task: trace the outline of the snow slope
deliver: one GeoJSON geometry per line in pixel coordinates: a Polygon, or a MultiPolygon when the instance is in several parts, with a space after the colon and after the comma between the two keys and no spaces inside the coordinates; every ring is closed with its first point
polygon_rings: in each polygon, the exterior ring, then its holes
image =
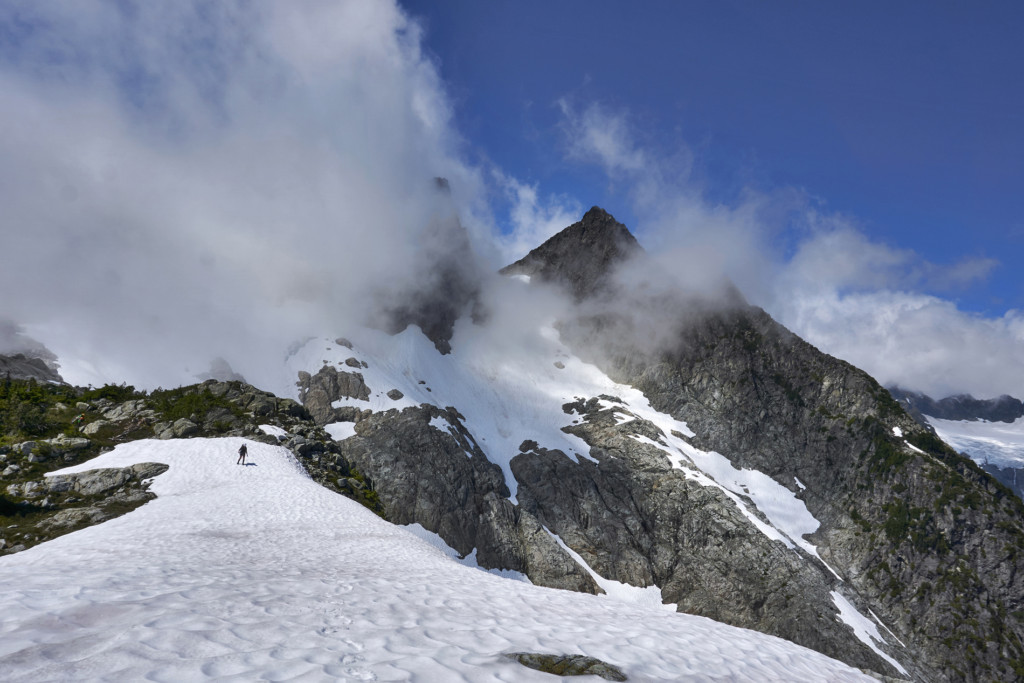
{"type": "MultiPolygon", "coordinates": [[[[662,432],[660,442],[640,436],[634,438],[664,451],[674,467],[701,484],[721,488],[756,529],[791,548],[799,547],[818,558],[815,546],[804,538],[821,526],[796,494],[759,471],[735,468],[723,454],[698,450],[676,434],[694,436],[686,424],[653,409],[640,390],[613,381],[594,365],[583,361],[562,344],[554,327],[491,330],[463,320],[457,325],[451,354],[442,356],[416,326],[394,336],[362,327],[345,331],[354,348],[337,345],[328,336],[311,339],[291,357],[286,374],[292,379],[301,371],[315,373],[325,364],[344,372],[360,372],[371,391],[370,400],[342,399],[333,403],[377,411],[429,403],[442,408],[453,406],[465,417],[464,423],[490,461],[501,467],[515,503],[517,484],[509,464],[527,438],[550,450],[561,450],[573,459],[590,458],[587,442],[561,430],[577,418],[564,413],[562,406],[575,400],[603,395],[615,396],[623,403],[602,402],[602,407],[615,409],[619,424],[638,418],[649,420],[662,432]],[[351,357],[366,365],[355,370],[344,362],[351,357]],[[404,396],[395,402],[385,394],[397,388],[404,396]],[[751,506],[767,517],[767,523],[755,514],[751,506]]],[[[326,426],[336,440],[353,434],[351,423],[326,426]]],[[[277,387],[295,396],[294,381],[291,386],[277,387]]]]}
{"type": "Polygon", "coordinates": [[[1020,418],[1012,423],[983,421],[957,421],[945,420],[927,416],[927,420],[935,430],[938,436],[960,452],[966,454],[978,463],[995,465],[1002,468],[1024,468],[1024,418],[1020,418]]]}
{"type": "Polygon", "coordinates": [[[460,565],[435,548],[311,481],[286,449],[248,441],[250,466],[234,465],[240,438],[133,442],[66,472],[152,461],[168,463],[171,468],[152,483],[157,499],[122,517],[0,559],[0,667],[5,681],[72,680],[209,680],[550,681],[553,677],[524,668],[500,655],[510,651],[583,653],[621,666],[633,681],[728,680],[842,681],[873,680],[846,666],[786,641],[704,619],[612,599],[532,586],[460,565]]]}

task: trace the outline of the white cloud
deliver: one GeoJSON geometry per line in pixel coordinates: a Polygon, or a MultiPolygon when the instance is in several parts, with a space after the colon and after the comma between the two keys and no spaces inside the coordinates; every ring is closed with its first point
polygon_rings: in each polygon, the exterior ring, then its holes
{"type": "Polygon", "coordinates": [[[0,291],[20,293],[0,300],[0,317],[16,320],[72,362],[70,379],[116,379],[147,386],[185,382],[221,355],[254,381],[290,341],[308,331],[336,330],[366,307],[368,282],[403,287],[424,252],[414,239],[438,212],[448,211],[431,178],[448,176],[463,215],[474,228],[480,214],[480,173],[461,160],[449,102],[435,65],[421,54],[419,28],[392,2],[348,2],[8,3],[0,12],[0,29],[13,38],[0,54],[0,291]]]}
{"type": "Polygon", "coordinates": [[[815,293],[804,291],[793,297],[780,318],[813,344],[868,371],[885,385],[897,385],[941,397],[959,393],[970,393],[978,397],[992,397],[1005,393],[1020,396],[1024,387],[1024,328],[1019,311],[1011,311],[999,318],[985,318],[960,311],[952,302],[933,296],[887,290],[841,295],[832,288],[815,293]]]}
{"type": "Polygon", "coordinates": [[[948,266],[928,262],[913,250],[896,248],[867,237],[850,217],[827,213],[806,193],[788,188],[769,193],[747,190],[731,203],[711,202],[693,171],[693,156],[687,148],[669,153],[639,144],[626,112],[612,112],[599,104],[576,108],[560,101],[569,159],[598,165],[616,182],[624,183],[639,224],[631,227],[643,243],[684,288],[694,291],[714,289],[727,277],[754,303],[765,308],[779,321],[825,351],[860,366],[881,381],[942,396],[962,391],[985,397],[1006,393],[1024,396],[1024,314],[1013,310],[996,319],[966,313],[936,294],[959,291],[986,278],[999,263],[991,258],[969,258],[948,266]]]}
{"type": "Polygon", "coordinates": [[[542,199],[536,184],[531,185],[496,171],[495,175],[498,183],[512,204],[509,216],[511,224],[509,232],[499,237],[498,241],[503,266],[523,257],[530,251],[566,227],[578,221],[582,215],[583,207],[573,199],[565,197],[549,197],[542,199]]]}
{"type": "Polygon", "coordinates": [[[624,112],[612,112],[600,104],[591,103],[579,113],[567,99],[562,98],[557,103],[563,117],[563,125],[567,131],[568,149],[569,156],[578,160],[598,162],[609,174],[643,171],[647,166],[646,154],[635,142],[632,128],[624,112]]]}

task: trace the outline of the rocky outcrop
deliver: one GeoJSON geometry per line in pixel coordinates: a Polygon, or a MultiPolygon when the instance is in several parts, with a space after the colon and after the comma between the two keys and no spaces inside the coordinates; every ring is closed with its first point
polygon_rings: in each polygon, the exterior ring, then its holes
{"type": "Polygon", "coordinates": [[[518,652],[520,653],[506,653],[505,656],[516,661],[529,668],[560,676],[594,675],[606,680],[615,681],[627,681],[626,675],[617,667],[595,658],[582,655],[566,655],[518,652]]]}
{"type": "Polygon", "coordinates": [[[107,468],[60,475],[8,485],[4,505],[17,515],[20,520],[30,519],[30,532],[16,530],[18,524],[8,526],[5,530],[7,538],[0,542],[0,554],[12,554],[64,534],[118,517],[140,506],[155,497],[148,490],[150,480],[166,471],[167,465],[156,463],[141,463],[125,468],[107,468]]]}
{"type": "Polygon", "coordinates": [[[847,627],[837,620],[830,593],[839,583],[824,564],[797,548],[788,548],[757,530],[721,489],[699,483],[672,466],[664,451],[637,438],[660,442],[662,433],[654,424],[635,417],[619,425],[614,409],[602,409],[597,398],[566,405],[566,411],[582,419],[564,430],[585,439],[596,462],[575,462],[560,452],[532,447],[512,460],[513,471],[519,484],[519,504],[582,556],[599,575],[636,586],[660,586],[664,602],[673,603],[682,611],[780,636],[860,667],[897,673],[849,633],[847,627]]]}
{"type": "Polygon", "coordinates": [[[453,408],[444,411],[429,405],[371,414],[355,424],[355,435],[339,443],[341,455],[369,478],[378,494],[387,519],[398,524],[418,523],[441,536],[449,546],[465,557],[476,549],[476,561],[484,568],[509,569],[527,574],[535,584],[593,593],[600,591],[589,575],[564,552],[529,511],[513,505],[501,469],[487,459],[463,424],[461,415],[453,408]],[[440,419],[445,428],[430,425],[440,419]]]}
{"type": "Polygon", "coordinates": [[[322,425],[337,421],[346,421],[349,416],[348,411],[333,408],[333,402],[343,398],[351,398],[363,401],[369,401],[370,389],[365,383],[363,375],[358,372],[339,371],[331,365],[325,365],[314,375],[300,371],[297,384],[301,401],[317,424],[322,425]]]}
{"type": "Polygon", "coordinates": [[[68,394],[84,397],[71,409],[65,402],[54,402],[48,413],[62,416],[63,425],[42,423],[39,429],[75,429],[91,438],[64,434],[0,446],[0,514],[9,520],[0,536],[0,549],[5,553],[17,552],[62,534],[110,519],[150,500],[145,482],[165,469],[165,465],[140,465],[125,469],[105,469],[70,475],[43,476],[46,472],[80,463],[119,443],[146,438],[189,438],[195,436],[241,436],[289,448],[315,481],[380,513],[380,505],[372,486],[340,456],[337,446],[325,431],[314,423],[302,405],[236,381],[224,382],[210,380],[201,384],[143,395],[128,387],[110,387],[90,392],[67,387],[49,387],[42,390],[66,400],[68,394]],[[271,425],[283,432],[283,437],[266,434],[260,425],[271,425]]]}

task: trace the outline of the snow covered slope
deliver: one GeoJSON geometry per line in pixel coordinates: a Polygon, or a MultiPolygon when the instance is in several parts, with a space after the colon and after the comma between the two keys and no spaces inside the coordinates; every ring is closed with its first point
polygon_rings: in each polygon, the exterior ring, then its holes
{"type": "Polygon", "coordinates": [[[73,470],[156,461],[171,465],[151,486],[158,499],[124,516],[0,559],[0,668],[6,681],[67,680],[210,680],[548,681],[553,679],[501,657],[504,652],[529,651],[588,654],[620,666],[633,681],[724,680],[846,681],[872,680],[838,662],[785,641],[695,617],[595,596],[541,588],[460,565],[404,529],[388,524],[354,503],[313,483],[286,449],[248,441],[250,465],[234,465],[240,438],[132,442],[73,470]]]}
{"type": "MultiPolygon", "coordinates": [[[[701,484],[723,489],[756,529],[792,548],[795,544],[817,558],[816,548],[803,537],[815,532],[820,525],[795,494],[759,471],[734,468],[723,454],[696,449],[677,435],[694,436],[686,424],[654,409],[638,389],[614,382],[597,367],[578,358],[560,341],[557,331],[550,325],[539,330],[519,329],[498,334],[463,320],[456,329],[451,355],[440,355],[418,328],[412,327],[395,336],[365,328],[350,329],[351,350],[322,336],[309,341],[290,359],[289,374],[292,378],[300,371],[315,373],[321,365],[332,365],[341,372],[353,370],[344,362],[352,357],[366,365],[358,369],[371,391],[369,401],[345,397],[334,404],[378,411],[427,403],[443,408],[453,405],[465,418],[464,423],[490,461],[501,466],[514,503],[518,484],[509,464],[520,452],[519,445],[527,438],[550,450],[561,450],[573,459],[592,459],[586,441],[561,429],[578,420],[564,412],[563,405],[579,399],[610,394],[622,403],[603,402],[604,407],[616,409],[620,424],[640,417],[653,423],[660,432],[660,440],[647,442],[666,453],[674,467],[701,484]],[[766,524],[750,510],[745,497],[771,522],[766,524]],[[404,396],[398,400],[388,399],[387,392],[397,388],[404,396]]],[[[350,423],[337,423],[327,428],[336,438],[353,434],[350,423]]]]}

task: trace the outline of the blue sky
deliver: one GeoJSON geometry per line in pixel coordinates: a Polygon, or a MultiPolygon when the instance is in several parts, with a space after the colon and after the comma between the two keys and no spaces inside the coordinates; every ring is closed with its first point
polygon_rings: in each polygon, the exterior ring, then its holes
{"type": "Polygon", "coordinates": [[[849,216],[867,236],[896,248],[911,249],[936,265],[952,265],[966,258],[995,259],[987,275],[962,288],[931,281],[927,289],[955,299],[963,310],[999,315],[1024,303],[1024,184],[1024,9],[1020,3],[598,2],[476,2],[408,0],[402,4],[425,26],[425,47],[435,58],[452,96],[457,127],[477,151],[525,182],[536,183],[542,193],[566,194],[586,205],[599,204],[642,230],[621,185],[608,181],[597,167],[566,158],[560,100],[582,107],[595,103],[627,117],[644,145],[668,149],[685,147],[695,156],[695,174],[709,200],[730,203],[746,188],[803,190],[828,210],[849,216]]]}
{"type": "Polygon", "coordinates": [[[535,2],[188,0],[8,0],[0,4],[0,288],[0,319],[13,320],[61,356],[65,377],[82,384],[114,381],[152,387],[191,381],[219,355],[256,383],[282,348],[306,334],[337,334],[382,294],[419,290],[441,245],[422,250],[424,224],[441,210],[430,178],[444,176],[485,269],[497,270],[599,204],[627,224],[684,287],[704,287],[726,275],[757,305],[822,350],[861,366],[882,382],[936,394],[1024,395],[1024,168],[1024,53],[1024,6],[1009,3],[611,2],[535,2]]]}

